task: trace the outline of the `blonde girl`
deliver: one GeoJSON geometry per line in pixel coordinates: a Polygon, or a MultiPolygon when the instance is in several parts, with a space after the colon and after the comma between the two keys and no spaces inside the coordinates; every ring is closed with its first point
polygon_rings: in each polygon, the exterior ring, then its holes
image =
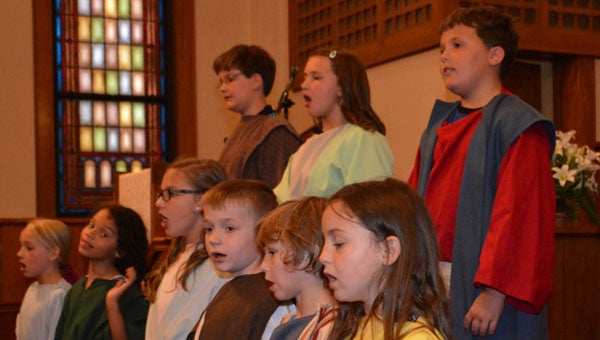
{"type": "Polygon", "coordinates": [[[170,248],[153,269],[144,282],[144,292],[150,303],[146,333],[146,339],[185,339],[195,326],[205,308],[227,279],[213,268],[205,251],[202,230],[203,217],[200,207],[200,200],[204,192],[226,179],[225,170],[215,161],[190,158],[180,158],[169,166],[162,179],[161,190],[157,195],[155,203],[159,213],[161,226],[171,241],[170,248]]]}
{"type": "Polygon", "coordinates": [[[329,339],[450,339],[447,315],[448,303],[444,286],[438,270],[439,253],[432,221],[422,200],[406,183],[390,178],[383,181],[373,181],[349,185],[332,196],[324,213],[322,226],[325,242],[320,258],[324,266],[324,271],[340,307],[329,339]]]}
{"type": "Polygon", "coordinates": [[[25,277],[35,280],[28,288],[24,297],[16,322],[16,339],[53,339],[56,326],[62,309],[64,298],[71,286],[61,275],[61,269],[65,266],[71,247],[71,238],[70,233],[66,225],[58,220],[48,219],[36,219],[29,222],[20,234],[20,248],[17,255],[21,271],[25,277]]]}

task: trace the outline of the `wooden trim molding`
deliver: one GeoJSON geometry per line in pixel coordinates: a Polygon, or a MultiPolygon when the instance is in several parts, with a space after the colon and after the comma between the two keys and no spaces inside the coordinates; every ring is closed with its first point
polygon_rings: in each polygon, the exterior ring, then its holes
{"type": "Polygon", "coordinates": [[[51,217],[56,216],[56,186],[55,121],[54,98],[53,57],[52,37],[53,31],[52,1],[33,1],[34,63],[34,90],[36,165],[36,204],[37,216],[51,217]]]}
{"type": "Polygon", "coordinates": [[[195,22],[194,1],[164,1],[170,5],[169,9],[171,13],[167,31],[167,46],[170,52],[167,58],[168,72],[168,91],[171,105],[170,109],[169,130],[169,161],[173,159],[178,155],[197,156],[197,129],[196,79],[195,22]]]}

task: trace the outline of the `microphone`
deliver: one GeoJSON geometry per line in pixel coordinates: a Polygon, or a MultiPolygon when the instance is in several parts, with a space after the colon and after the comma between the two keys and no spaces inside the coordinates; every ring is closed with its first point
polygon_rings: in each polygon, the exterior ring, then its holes
{"type": "Polygon", "coordinates": [[[293,66],[290,71],[290,76],[287,83],[285,88],[278,102],[276,110],[277,113],[280,114],[282,109],[285,109],[284,116],[287,120],[288,116],[288,109],[295,103],[288,98],[289,91],[291,87],[293,81],[299,70],[297,66],[293,66]]]}

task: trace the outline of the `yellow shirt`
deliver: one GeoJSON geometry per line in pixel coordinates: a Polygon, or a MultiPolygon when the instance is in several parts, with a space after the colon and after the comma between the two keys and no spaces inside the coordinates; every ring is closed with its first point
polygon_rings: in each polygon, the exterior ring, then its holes
{"type": "MultiPolygon", "coordinates": [[[[404,340],[440,340],[442,338],[438,331],[433,332],[427,327],[428,325],[424,318],[420,317],[415,322],[407,321],[403,324],[400,335],[407,335],[401,338],[404,340]]],[[[378,318],[370,318],[367,320],[362,320],[359,326],[357,333],[352,340],[361,340],[384,339],[384,326],[382,320],[378,318]]]]}

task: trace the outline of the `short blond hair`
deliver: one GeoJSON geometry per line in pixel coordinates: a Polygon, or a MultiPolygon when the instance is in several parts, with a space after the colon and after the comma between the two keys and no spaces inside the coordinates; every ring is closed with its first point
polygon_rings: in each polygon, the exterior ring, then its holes
{"type": "Polygon", "coordinates": [[[59,264],[63,266],[66,265],[71,249],[71,236],[68,227],[63,222],[53,219],[39,218],[31,221],[27,224],[24,230],[31,231],[45,248],[49,250],[59,249],[59,264]]]}
{"type": "Polygon", "coordinates": [[[201,202],[202,207],[207,206],[218,209],[222,208],[230,204],[234,204],[244,208],[252,215],[257,223],[262,217],[277,206],[277,199],[274,193],[265,183],[256,180],[240,179],[231,179],[220,183],[211,188],[203,196],[201,202]]]}

